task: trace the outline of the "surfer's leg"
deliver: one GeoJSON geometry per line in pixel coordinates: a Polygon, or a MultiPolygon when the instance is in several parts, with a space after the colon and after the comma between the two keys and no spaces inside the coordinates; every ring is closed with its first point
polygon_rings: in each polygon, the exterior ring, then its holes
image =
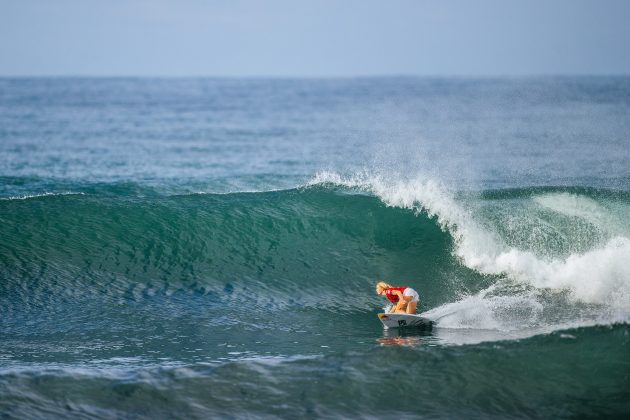
{"type": "Polygon", "coordinates": [[[413,297],[407,296],[403,296],[402,300],[400,300],[396,306],[395,314],[396,313],[407,313],[407,308],[409,303],[412,298],[413,297]]]}
{"type": "Polygon", "coordinates": [[[413,314],[415,311],[419,300],[419,296],[418,294],[414,289],[410,288],[406,288],[403,294],[403,298],[405,299],[407,303],[406,312],[408,314],[413,314]]]}
{"type": "Polygon", "coordinates": [[[412,314],[415,312],[417,305],[417,301],[412,301],[407,304],[406,311],[407,314],[412,314]]]}

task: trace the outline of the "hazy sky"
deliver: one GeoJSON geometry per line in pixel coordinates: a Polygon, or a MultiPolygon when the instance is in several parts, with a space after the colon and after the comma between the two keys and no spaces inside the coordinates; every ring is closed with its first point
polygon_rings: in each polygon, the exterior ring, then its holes
{"type": "Polygon", "coordinates": [[[0,75],[27,75],[284,76],[423,75],[624,74],[630,74],[630,0],[529,0],[437,1],[407,0],[271,0],[265,1],[223,0],[0,0],[0,75]]]}

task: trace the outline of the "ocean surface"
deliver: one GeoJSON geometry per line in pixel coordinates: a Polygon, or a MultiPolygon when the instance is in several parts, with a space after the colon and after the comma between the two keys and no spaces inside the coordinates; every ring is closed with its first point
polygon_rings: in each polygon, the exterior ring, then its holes
{"type": "Polygon", "coordinates": [[[0,78],[0,418],[629,418],[630,402],[630,77],[468,78],[276,79],[0,78]],[[415,288],[422,298],[418,310],[437,324],[432,331],[384,330],[377,317],[387,303],[373,291],[379,279],[415,288]]]}

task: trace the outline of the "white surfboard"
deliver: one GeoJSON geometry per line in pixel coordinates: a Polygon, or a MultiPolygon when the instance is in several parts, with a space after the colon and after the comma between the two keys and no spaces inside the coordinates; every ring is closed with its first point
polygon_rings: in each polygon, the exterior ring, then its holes
{"type": "Polygon", "coordinates": [[[406,328],[410,327],[419,328],[430,329],[434,326],[432,321],[419,315],[409,314],[378,313],[378,316],[383,324],[385,329],[394,328],[406,328]]]}

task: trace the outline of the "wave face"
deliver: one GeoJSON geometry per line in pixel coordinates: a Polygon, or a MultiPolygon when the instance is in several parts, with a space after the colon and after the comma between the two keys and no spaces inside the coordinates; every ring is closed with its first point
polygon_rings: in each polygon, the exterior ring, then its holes
{"type": "MultiPolygon", "coordinates": [[[[539,378],[567,375],[569,366],[587,366],[571,374],[586,378],[594,372],[619,388],[609,395],[611,406],[591,413],[615,414],[627,408],[627,324],[630,314],[630,274],[626,264],[630,251],[630,196],[627,192],[579,188],[529,188],[452,194],[437,182],[418,179],[391,183],[379,177],[344,178],[334,173],[321,173],[307,185],[296,189],[254,193],[173,195],[128,194],[141,188],[102,185],[85,192],[35,195],[2,200],[1,238],[2,380],[6,414],[21,416],[46,411],[60,415],[68,414],[50,389],[80,387],[75,415],[102,415],[98,396],[113,389],[118,398],[131,398],[129,407],[110,399],[106,413],[147,413],[144,400],[122,396],[149,392],[149,401],[169,400],[152,406],[150,414],[167,415],[175,406],[190,415],[227,415],[236,395],[250,395],[266,402],[264,407],[253,401],[241,407],[242,414],[286,415],[291,408],[319,416],[382,412],[370,402],[383,394],[362,391],[376,380],[414,389],[417,375],[437,390],[447,386],[460,391],[425,395],[427,412],[439,413],[466,389],[448,384],[457,376],[476,381],[479,394],[514,375],[519,366],[538,366],[506,389],[489,412],[482,398],[471,397],[471,406],[456,413],[508,415],[513,408],[543,415],[559,399],[558,414],[589,413],[573,400],[584,397],[590,388],[557,389],[553,380],[539,382],[539,378]],[[400,280],[421,293],[421,310],[439,326],[431,333],[380,333],[375,315],[384,302],[372,293],[377,278],[400,280]],[[596,355],[607,341],[613,350],[603,359],[596,355]],[[219,384],[221,389],[203,395],[194,390],[219,384]],[[391,346],[420,349],[416,352],[391,353],[391,346]],[[15,404],[23,393],[37,396],[27,404],[15,404]],[[389,374],[407,365],[405,380],[389,374]],[[332,388],[328,391],[311,386],[318,379],[332,388]],[[564,349],[579,346],[579,353],[564,349]]],[[[413,407],[403,403],[401,414],[413,407]]]]}
{"type": "Polygon", "coordinates": [[[376,197],[337,187],[313,186],[308,188],[262,193],[200,194],[147,199],[77,195],[46,195],[4,202],[3,245],[2,259],[11,279],[2,285],[16,306],[51,303],[61,295],[79,299],[97,294],[113,301],[139,298],[148,293],[168,296],[172,294],[217,295],[228,289],[235,300],[240,296],[262,311],[286,309],[299,306],[338,311],[363,311],[373,306],[375,299],[364,290],[371,290],[375,275],[390,276],[391,267],[410,280],[419,275],[418,264],[422,264],[428,287],[434,289],[430,302],[447,296],[438,291],[446,281],[442,270],[457,271],[458,263],[450,254],[452,239],[431,217],[417,217],[407,210],[389,208],[376,197]],[[360,292],[351,301],[336,288],[360,292]]]}

